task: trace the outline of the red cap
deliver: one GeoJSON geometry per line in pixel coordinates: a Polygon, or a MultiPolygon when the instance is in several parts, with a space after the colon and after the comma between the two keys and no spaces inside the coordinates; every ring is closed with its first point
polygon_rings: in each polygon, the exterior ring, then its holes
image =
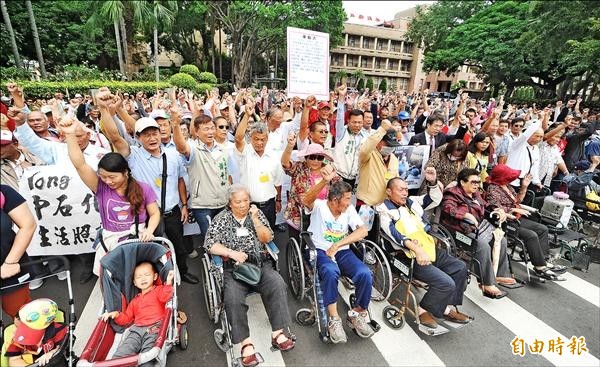
{"type": "Polygon", "coordinates": [[[320,110],[324,108],[330,108],[329,102],[328,102],[323,101],[318,104],[317,109],[320,110]]]}
{"type": "Polygon", "coordinates": [[[38,346],[42,342],[46,329],[34,329],[28,326],[23,322],[19,320],[15,320],[16,325],[17,325],[15,333],[13,337],[13,341],[21,345],[32,346],[38,346]]]}
{"type": "Polygon", "coordinates": [[[501,186],[505,185],[513,181],[519,177],[521,171],[513,169],[508,166],[504,164],[499,164],[493,168],[487,180],[489,183],[494,184],[501,186]]]}
{"type": "Polygon", "coordinates": [[[9,130],[14,131],[16,127],[16,124],[14,120],[10,118],[8,118],[8,110],[7,106],[3,103],[0,103],[0,113],[4,115],[5,115],[8,120],[7,126],[9,130]]]}

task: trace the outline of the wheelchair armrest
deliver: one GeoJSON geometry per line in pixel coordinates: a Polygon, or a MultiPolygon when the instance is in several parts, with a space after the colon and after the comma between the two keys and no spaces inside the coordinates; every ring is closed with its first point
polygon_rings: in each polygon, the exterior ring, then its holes
{"type": "Polygon", "coordinates": [[[271,252],[274,254],[278,254],[279,252],[279,250],[275,243],[272,241],[265,245],[267,249],[267,251],[271,252]]]}
{"type": "Polygon", "coordinates": [[[300,237],[301,237],[303,241],[301,242],[305,243],[308,248],[312,251],[316,251],[316,247],[313,242],[311,237],[312,233],[307,231],[303,231],[301,232],[300,233],[300,237]]]}

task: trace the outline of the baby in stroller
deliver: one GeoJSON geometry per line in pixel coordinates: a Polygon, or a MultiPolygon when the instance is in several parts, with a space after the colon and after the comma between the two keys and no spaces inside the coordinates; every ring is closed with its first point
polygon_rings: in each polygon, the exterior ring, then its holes
{"type": "MultiPolygon", "coordinates": [[[[153,266],[149,261],[140,262],[134,269],[133,283],[141,291],[129,304],[124,312],[115,311],[107,312],[102,315],[103,320],[113,319],[117,325],[126,326],[134,322],[130,329],[128,338],[120,345],[113,356],[113,358],[117,358],[141,353],[149,350],[153,347],[158,335],[160,328],[160,324],[164,316],[166,310],[165,305],[171,298],[173,294],[173,281],[174,275],[173,270],[169,271],[166,281],[164,285],[155,285],[158,275],[153,266]]],[[[152,361],[142,365],[153,365],[152,361]]]]}

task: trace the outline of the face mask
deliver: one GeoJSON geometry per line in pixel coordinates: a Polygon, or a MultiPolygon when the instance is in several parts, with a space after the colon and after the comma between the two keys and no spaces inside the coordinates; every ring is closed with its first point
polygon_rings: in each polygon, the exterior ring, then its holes
{"type": "Polygon", "coordinates": [[[394,147],[384,146],[383,148],[382,146],[381,152],[382,156],[386,157],[393,153],[395,148],[394,147]]]}
{"type": "Polygon", "coordinates": [[[447,155],[450,161],[455,162],[453,161],[457,161],[461,158],[460,157],[456,157],[450,154],[447,155]]]}

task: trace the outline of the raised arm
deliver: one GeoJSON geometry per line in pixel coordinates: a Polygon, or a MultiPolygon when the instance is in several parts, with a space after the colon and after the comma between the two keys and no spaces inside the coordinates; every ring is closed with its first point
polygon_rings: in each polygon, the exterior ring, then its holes
{"type": "Polygon", "coordinates": [[[66,144],[67,144],[69,157],[83,182],[89,187],[92,192],[97,193],[98,177],[95,171],[85,161],[82,151],[78,144],[76,135],[77,129],[85,129],[84,125],[73,117],[68,115],[67,117],[61,119],[59,123],[60,130],[65,134],[66,144]]]}
{"type": "Polygon", "coordinates": [[[302,142],[308,138],[309,128],[309,119],[310,113],[313,107],[316,103],[316,96],[309,96],[305,101],[304,108],[302,112],[298,139],[302,142]]]}
{"type": "Polygon", "coordinates": [[[96,100],[99,106],[101,114],[101,122],[106,136],[117,151],[126,158],[130,155],[130,146],[120,134],[115,122],[112,117],[109,107],[112,101],[113,97],[108,90],[97,93],[96,100]]]}
{"type": "Polygon", "coordinates": [[[287,140],[287,144],[282,154],[281,161],[282,166],[285,170],[289,170],[292,167],[291,156],[296,140],[296,136],[295,132],[291,131],[288,134],[287,140]]]}
{"type": "Polygon", "coordinates": [[[427,96],[429,92],[429,89],[425,89],[423,92],[422,101],[421,99],[423,110],[424,108],[424,112],[429,112],[428,96],[427,98],[427,96]]]}
{"type": "Polygon", "coordinates": [[[383,137],[392,126],[389,120],[385,119],[381,121],[381,126],[371,135],[365,139],[359,148],[359,164],[363,164],[365,162],[369,160],[371,152],[375,149],[376,145],[381,141],[383,137]]]}
{"type": "Polygon", "coordinates": [[[253,115],[255,106],[254,101],[249,97],[245,106],[245,111],[244,115],[237,128],[235,134],[235,144],[237,151],[241,153],[244,151],[245,144],[245,138],[246,132],[248,125],[249,116],[253,115]]]}
{"type": "Polygon", "coordinates": [[[345,111],[346,113],[345,98],[347,90],[346,85],[342,85],[337,89],[338,93],[338,104],[336,118],[336,142],[339,142],[344,136],[346,132],[345,125],[345,111]]]}
{"type": "Polygon", "coordinates": [[[7,83],[7,88],[13,100],[15,108],[16,107],[21,108],[21,109],[25,107],[25,102],[23,94],[23,89],[20,87],[15,83],[7,83]]]}
{"type": "Polygon", "coordinates": [[[172,105],[170,111],[170,120],[173,132],[173,140],[175,144],[177,151],[188,159],[189,159],[190,155],[190,149],[189,145],[184,136],[181,130],[180,125],[181,117],[179,108],[176,105],[172,105]]]}
{"type": "Polygon", "coordinates": [[[312,210],[314,203],[322,189],[330,183],[333,178],[337,175],[335,168],[330,164],[327,165],[320,170],[323,179],[313,186],[305,193],[301,200],[302,204],[309,209],[312,210]]]}

